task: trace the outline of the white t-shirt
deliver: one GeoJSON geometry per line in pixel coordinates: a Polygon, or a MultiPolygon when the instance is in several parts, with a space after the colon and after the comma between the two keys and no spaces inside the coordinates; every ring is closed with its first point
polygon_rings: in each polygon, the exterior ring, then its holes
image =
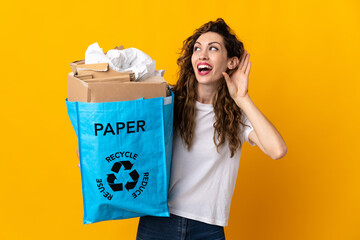
{"type": "MultiPolygon", "coordinates": [[[[196,123],[192,147],[189,152],[180,136],[175,133],[173,149],[173,154],[168,202],[171,213],[180,216],[214,225],[227,226],[228,222],[231,201],[235,186],[240,161],[241,149],[238,149],[232,159],[227,139],[218,152],[213,141],[215,116],[212,104],[204,104],[196,101],[196,123]]],[[[244,117],[242,122],[250,126],[244,128],[240,134],[241,143],[249,142],[248,137],[253,128],[244,113],[244,117]]]]}

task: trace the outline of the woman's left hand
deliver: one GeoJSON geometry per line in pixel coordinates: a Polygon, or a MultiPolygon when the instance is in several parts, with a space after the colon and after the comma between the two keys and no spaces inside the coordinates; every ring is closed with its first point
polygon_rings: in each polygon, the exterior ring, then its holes
{"type": "Polygon", "coordinates": [[[232,75],[231,77],[225,72],[222,73],[226,81],[230,95],[235,101],[247,96],[248,92],[248,88],[249,74],[251,66],[251,62],[249,62],[249,53],[245,50],[242,57],[241,61],[238,66],[238,67],[232,75]]]}

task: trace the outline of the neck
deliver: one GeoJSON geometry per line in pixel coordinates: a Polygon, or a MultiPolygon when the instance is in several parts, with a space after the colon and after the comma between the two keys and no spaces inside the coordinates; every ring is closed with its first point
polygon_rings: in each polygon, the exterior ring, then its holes
{"type": "Polygon", "coordinates": [[[214,95],[215,95],[218,88],[218,84],[210,85],[197,84],[197,101],[206,104],[212,104],[212,102],[214,95]]]}

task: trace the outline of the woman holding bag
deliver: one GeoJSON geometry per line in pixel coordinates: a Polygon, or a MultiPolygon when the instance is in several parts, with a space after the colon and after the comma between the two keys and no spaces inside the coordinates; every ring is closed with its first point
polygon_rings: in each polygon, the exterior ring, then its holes
{"type": "Polygon", "coordinates": [[[251,65],[249,61],[249,54],[244,50],[243,43],[239,41],[223,19],[219,18],[215,21],[208,22],[195,31],[193,35],[186,39],[183,46],[181,55],[177,62],[180,68],[179,79],[173,90],[175,94],[173,158],[168,202],[171,214],[170,218],[165,218],[148,216],[140,218],[137,236],[137,240],[160,239],[172,240],[179,239],[225,239],[224,228],[228,223],[230,205],[235,185],[240,159],[241,147],[245,141],[258,146],[262,151],[273,159],[283,158],[287,151],[286,145],[280,134],[267,118],[263,115],[250,98],[248,91],[248,84],[251,65]]]}

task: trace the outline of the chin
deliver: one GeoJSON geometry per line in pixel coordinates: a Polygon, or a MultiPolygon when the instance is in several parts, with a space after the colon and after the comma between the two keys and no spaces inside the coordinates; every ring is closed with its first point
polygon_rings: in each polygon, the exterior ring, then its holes
{"type": "Polygon", "coordinates": [[[214,78],[210,76],[196,76],[196,78],[197,82],[201,84],[208,85],[219,84],[220,80],[221,82],[222,76],[218,78],[214,78]]]}

